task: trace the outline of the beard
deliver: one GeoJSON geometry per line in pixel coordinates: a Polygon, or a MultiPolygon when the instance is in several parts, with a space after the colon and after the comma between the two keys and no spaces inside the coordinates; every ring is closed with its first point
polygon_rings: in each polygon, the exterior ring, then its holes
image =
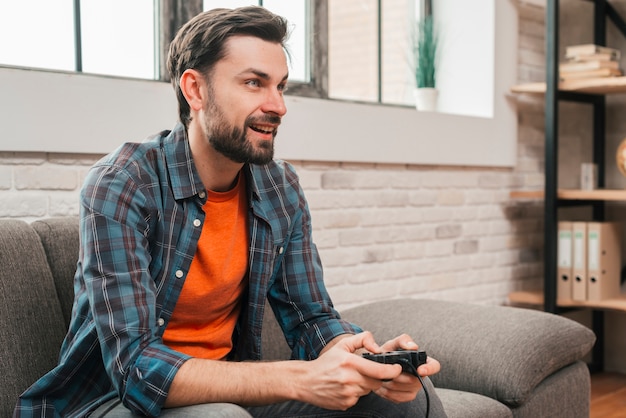
{"type": "Polygon", "coordinates": [[[242,127],[238,127],[230,124],[226,119],[224,111],[212,99],[213,95],[210,93],[210,98],[205,108],[204,132],[211,146],[217,151],[234,162],[262,165],[269,163],[273,159],[274,153],[274,145],[275,131],[271,141],[262,141],[255,147],[248,139],[246,134],[247,128],[256,124],[266,123],[279,124],[281,119],[279,116],[267,115],[263,117],[247,117],[242,127]]]}

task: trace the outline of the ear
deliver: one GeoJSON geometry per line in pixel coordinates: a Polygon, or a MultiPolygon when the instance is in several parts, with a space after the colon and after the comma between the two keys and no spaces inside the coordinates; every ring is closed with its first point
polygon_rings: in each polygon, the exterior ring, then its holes
{"type": "Polygon", "coordinates": [[[207,92],[205,78],[197,70],[189,69],[182,74],[180,81],[180,88],[189,105],[191,110],[198,111],[202,109],[205,101],[207,92]]]}

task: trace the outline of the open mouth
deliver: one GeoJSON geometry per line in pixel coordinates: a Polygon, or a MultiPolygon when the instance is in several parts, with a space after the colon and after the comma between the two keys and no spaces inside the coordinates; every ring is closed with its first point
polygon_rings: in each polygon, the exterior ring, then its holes
{"type": "Polygon", "coordinates": [[[263,134],[272,134],[275,132],[275,128],[266,126],[256,125],[252,125],[248,126],[254,131],[263,134]]]}

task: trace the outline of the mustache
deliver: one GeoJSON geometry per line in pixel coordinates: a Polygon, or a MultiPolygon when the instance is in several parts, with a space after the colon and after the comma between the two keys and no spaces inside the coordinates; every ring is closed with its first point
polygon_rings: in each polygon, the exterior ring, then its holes
{"type": "Polygon", "coordinates": [[[246,121],[246,124],[257,124],[261,123],[274,124],[278,125],[282,123],[281,122],[282,118],[280,116],[276,115],[265,115],[261,117],[248,117],[246,121]]]}

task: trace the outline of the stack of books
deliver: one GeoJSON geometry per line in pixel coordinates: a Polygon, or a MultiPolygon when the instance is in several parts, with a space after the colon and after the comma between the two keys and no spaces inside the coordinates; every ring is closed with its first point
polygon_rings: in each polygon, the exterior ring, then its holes
{"type": "Polygon", "coordinates": [[[586,78],[596,78],[622,76],[623,74],[620,64],[621,51],[617,49],[591,44],[566,46],[565,61],[559,64],[559,76],[562,81],[586,78]]]}

